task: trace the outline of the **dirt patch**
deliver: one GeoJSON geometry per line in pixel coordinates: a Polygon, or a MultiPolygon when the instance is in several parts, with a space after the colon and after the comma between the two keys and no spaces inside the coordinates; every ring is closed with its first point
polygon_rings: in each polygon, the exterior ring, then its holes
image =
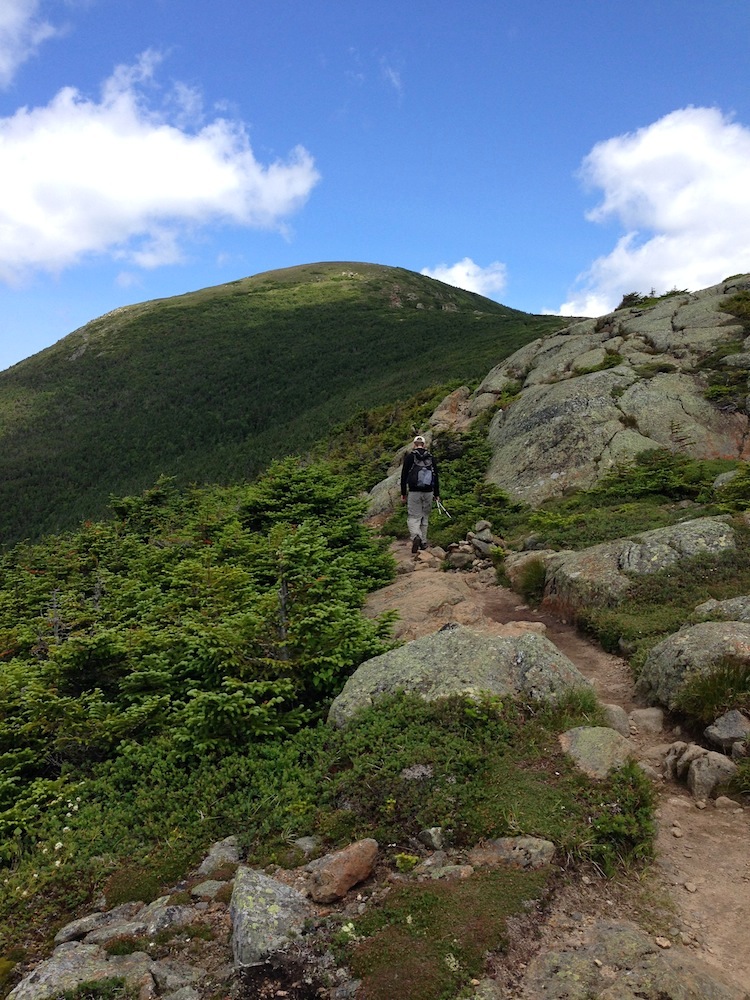
{"type": "MultiPolygon", "coordinates": [[[[750,912],[750,810],[738,803],[696,804],[683,787],[665,781],[657,785],[659,800],[656,862],[648,874],[617,882],[602,880],[594,873],[558,892],[538,929],[537,948],[574,940],[591,920],[624,915],[636,920],[662,942],[661,947],[686,948],[729,978],[738,989],[750,993],[750,951],[747,947],[747,919],[750,912]]],[[[449,621],[460,621],[473,629],[497,632],[499,628],[533,626],[541,629],[592,683],[601,702],[618,704],[628,712],[643,705],[635,697],[628,662],[607,652],[568,625],[526,606],[517,594],[494,583],[494,572],[445,574],[429,551],[413,557],[406,542],[395,542],[392,547],[401,574],[395,584],[377,593],[377,612],[394,607],[400,614],[399,637],[409,639],[436,631],[449,621]],[[431,587],[435,595],[449,593],[461,596],[455,600],[430,599],[431,587]],[[449,588],[445,578],[460,580],[449,588]]],[[[659,759],[660,747],[682,737],[679,728],[669,728],[669,722],[662,733],[632,733],[635,754],[650,764],[659,759]]],[[[519,935],[514,972],[522,973],[529,950],[528,936],[519,935]]]]}

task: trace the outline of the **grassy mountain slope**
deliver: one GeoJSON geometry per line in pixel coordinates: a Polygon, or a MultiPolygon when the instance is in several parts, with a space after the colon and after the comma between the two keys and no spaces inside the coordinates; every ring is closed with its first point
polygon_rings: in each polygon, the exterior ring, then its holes
{"type": "Polygon", "coordinates": [[[407,397],[429,384],[477,378],[523,344],[560,326],[559,318],[529,315],[403,269],[376,265],[333,262],[275,271],[180,296],[122,308],[95,320],[31,358],[0,374],[0,542],[6,543],[66,527],[101,513],[110,494],[141,490],[164,472],[182,482],[230,482],[254,476],[272,457],[302,451],[334,425],[364,408],[407,397]]]}

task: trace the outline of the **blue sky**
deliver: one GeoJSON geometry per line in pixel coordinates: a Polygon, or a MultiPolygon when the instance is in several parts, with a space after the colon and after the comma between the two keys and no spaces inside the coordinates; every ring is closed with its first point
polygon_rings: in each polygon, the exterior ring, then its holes
{"type": "Polygon", "coordinates": [[[423,271],[527,311],[595,315],[614,307],[624,292],[703,287],[750,267],[750,4],[745,0],[452,0],[358,0],[213,0],[0,0],[0,370],[28,357],[90,320],[121,305],[185,292],[271,269],[324,260],[369,261],[423,271]]]}

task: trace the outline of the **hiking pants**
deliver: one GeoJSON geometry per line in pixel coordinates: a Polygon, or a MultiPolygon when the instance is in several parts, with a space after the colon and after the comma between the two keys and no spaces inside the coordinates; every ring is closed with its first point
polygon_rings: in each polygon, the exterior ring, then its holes
{"type": "Polygon", "coordinates": [[[407,521],[409,536],[412,540],[416,536],[420,537],[423,542],[427,542],[427,535],[429,516],[433,503],[433,492],[426,492],[410,491],[407,496],[407,521]]]}

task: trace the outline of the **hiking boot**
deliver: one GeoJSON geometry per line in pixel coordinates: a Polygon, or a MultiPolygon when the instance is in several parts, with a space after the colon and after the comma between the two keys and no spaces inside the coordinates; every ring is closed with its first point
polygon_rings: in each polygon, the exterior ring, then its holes
{"type": "Polygon", "coordinates": [[[418,536],[414,536],[412,543],[412,549],[411,547],[412,554],[416,554],[419,551],[423,544],[421,538],[418,536]]]}
{"type": "Polygon", "coordinates": [[[420,545],[420,549],[425,551],[428,547],[428,543],[426,541],[422,541],[420,545]]]}

